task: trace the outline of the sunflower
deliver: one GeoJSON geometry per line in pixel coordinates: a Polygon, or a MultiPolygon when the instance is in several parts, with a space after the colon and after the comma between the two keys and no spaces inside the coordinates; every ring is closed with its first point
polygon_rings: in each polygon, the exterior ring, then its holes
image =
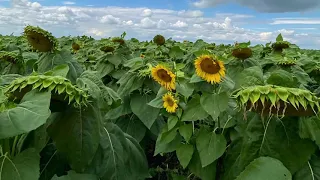
{"type": "Polygon", "coordinates": [[[166,41],[164,37],[164,36],[157,34],[159,35],[154,36],[153,40],[154,42],[155,43],[160,46],[165,44],[165,40],[166,41]]]}
{"type": "Polygon", "coordinates": [[[40,28],[41,27],[26,26],[24,29],[24,34],[26,37],[30,45],[36,50],[40,52],[48,52],[54,50],[57,46],[58,43],[55,37],[52,36],[52,34],[45,30],[40,28]]]}
{"type": "Polygon", "coordinates": [[[221,82],[221,77],[225,77],[225,69],[224,65],[222,61],[217,60],[217,57],[214,55],[201,55],[196,59],[194,63],[196,70],[197,75],[208,82],[212,84],[221,82]]]}
{"type": "Polygon", "coordinates": [[[74,42],[72,44],[72,48],[75,52],[76,51],[80,50],[80,45],[78,43],[74,42]]]}
{"type": "Polygon", "coordinates": [[[176,77],[174,73],[173,73],[165,67],[161,65],[157,65],[157,66],[152,68],[151,73],[154,80],[158,82],[161,86],[165,87],[167,90],[172,91],[170,90],[175,89],[175,77],[176,77]]]}
{"type": "Polygon", "coordinates": [[[163,107],[167,109],[165,110],[170,113],[172,113],[176,112],[176,110],[178,107],[177,101],[173,96],[171,93],[166,93],[168,94],[163,95],[162,100],[163,98],[163,107]]]}

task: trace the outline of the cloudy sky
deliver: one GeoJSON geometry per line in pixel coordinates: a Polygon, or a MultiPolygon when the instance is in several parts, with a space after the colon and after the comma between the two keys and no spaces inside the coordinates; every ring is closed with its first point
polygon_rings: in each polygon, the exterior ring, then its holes
{"type": "Polygon", "coordinates": [[[39,26],[51,32],[58,37],[65,35],[90,35],[96,38],[115,36],[120,36],[123,31],[127,31],[127,38],[135,37],[141,40],[151,40],[155,34],[161,34],[168,38],[171,37],[176,40],[191,40],[202,39],[209,42],[224,43],[242,42],[251,40],[253,44],[262,43],[264,44],[270,41],[274,41],[278,34],[282,33],[285,39],[304,48],[320,49],[320,0],[80,0],[70,1],[48,0],[39,0],[35,1],[27,0],[0,0],[0,34],[9,34],[13,33],[19,35],[23,31],[23,27],[28,24],[39,26]]]}

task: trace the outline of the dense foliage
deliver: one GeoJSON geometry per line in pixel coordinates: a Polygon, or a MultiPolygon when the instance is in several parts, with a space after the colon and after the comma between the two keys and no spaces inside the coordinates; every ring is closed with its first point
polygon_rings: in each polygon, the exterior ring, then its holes
{"type": "Polygon", "coordinates": [[[157,35],[150,41],[141,42],[136,39],[125,39],[125,32],[119,37],[113,37],[96,40],[88,36],[55,38],[52,34],[38,27],[27,26],[22,36],[0,36],[0,168],[0,180],[122,180],[165,179],[178,180],[192,179],[213,180],[290,180],[320,180],[320,122],[318,117],[320,96],[320,53],[316,50],[304,50],[295,45],[283,40],[281,33],[273,43],[251,46],[250,42],[231,45],[218,45],[200,40],[179,42],[157,35]]]}

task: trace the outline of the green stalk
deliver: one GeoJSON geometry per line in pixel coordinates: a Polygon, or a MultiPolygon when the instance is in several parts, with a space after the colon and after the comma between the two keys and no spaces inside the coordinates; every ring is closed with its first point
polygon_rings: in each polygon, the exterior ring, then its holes
{"type": "Polygon", "coordinates": [[[15,136],[12,146],[12,147],[10,155],[12,157],[16,156],[15,155],[16,145],[17,147],[18,136],[15,136]]]}

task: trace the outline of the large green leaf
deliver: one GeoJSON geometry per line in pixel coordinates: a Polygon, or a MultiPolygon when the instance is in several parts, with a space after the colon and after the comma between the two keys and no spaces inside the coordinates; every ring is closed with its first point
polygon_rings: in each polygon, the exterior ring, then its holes
{"type": "Polygon", "coordinates": [[[149,177],[148,168],[148,164],[144,153],[138,142],[135,139],[128,135],[123,133],[119,127],[112,123],[106,123],[105,126],[100,128],[101,139],[100,140],[99,147],[96,152],[93,160],[87,168],[85,172],[92,174],[97,174],[101,180],[119,180],[124,179],[129,180],[144,179],[149,177]]]}
{"type": "Polygon", "coordinates": [[[110,88],[104,85],[102,81],[98,76],[97,72],[95,71],[84,71],[81,75],[76,81],[78,86],[83,89],[88,89],[89,94],[94,98],[98,100],[104,100],[110,105],[115,101],[119,100],[121,99],[117,93],[110,88]]]}
{"type": "Polygon", "coordinates": [[[130,114],[132,112],[131,109],[130,104],[130,100],[129,98],[125,98],[123,104],[122,104],[119,106],[113,109],[109,110],[106,114],[104,118],[107,120],[113,120],[118,118],[124,115],[130,114]]]}
{"type": "Polygon", "coordinates": [[[238,82],[237,87],[243,87],[255,85],[263,85],[264,83],[263,75],[263,71],[262,71],[261,67],[257,66],[253,66],[243,70],[240,75],[239,77],[239,81],[238,82]]]}
{"type": "Polygon", "coordinates": [[[99,77],[101,78],[107,75],[112,72],[115,68],[113,64],[104,62],[103,61],[99,61],[96,66],[96,68],[98,72],[99,77]]]}
{"type": "Polygon", "coordinates": [[[172,58],[182,59],[184,54],[183,50],[180,50],[182,49],[178,46],[173,46],[171,49],[170,47],[169,56],[172,58]]]}
{"type": "Polygon", "coordinates": [[[176,91],[181,94],[187,98],[192,95],[192,94],[194,90],[194,85],[190,83],[189,83],[185,80],[179,80],[179,81],[176,85],[176,91]]]}
{"type": "Polygon", "coordinates": [[[12,159],[11,159],[6,155],[1,156],[0,159],[1,164],[0,179],[5,180],[38,180],[40,176],[40,166],[39,168],[40,160],[40,156],[35,149],[27,149],[22,152],[12,159]]]}
{"type": "Polygon", "coordinates": [[[179,134],[177,135],[176,133],[174,138],[171,142],[167,143],[167,142],[164,143],[161,141],[163,133],[161,133],[158,137],[156,143],[154,154],[154,156],[160,153],[167,153],[175,151],[179,146],[181,143],[182,138],[179,134]]]}
{"type": "Polygon", "coordinates": [[[299,134],[301,138],[309,138],[314,141],[315,141],[318,146],[320,147],[320,119],[315,116],[314,117],[304,118],[299,120],[299,134]]]}
{"type": "Polygon", "coordinates": [[[270,74],[270,75],[267,80],[267,83],[270,84],[282,86],[287,87],[296,87],[296,83],[294,78],[293,78],[292,74],[284,70],[280,70],[282,69],[274,71],[270,74]]]}
{"type": "Polygon", "coordinates": [[[211,115],[213,119],[217,119],[219,117],[220,113],[224,112],[228,107],[229,97],[227,93],[225,92],[217,94],[218,93],[212,94],[206,93],[202,95],[200,101],[201,105],[206,112],[211,115]]]}
{"type": "Polygon", "coordinates": [[[133,113],[139,117],[139,118],[144,124],[149,130],[157,118],[160,111],[160,109],[149,106],[148,103],[149,102],[155,98],[155,95],[142,95],[135,93],[137,94],[132,95],[131,98],[130,105],[133,113]]]}
{"type": "Polygon", "coordinates": [[[124,132],[130,135],[138,141],[140,142],[143,138],[145,135],[147,129],[145,126],[136,116],[132,115],[131,117],[119,118],[116,122],[116,123],[122,130],[124,132]]]}
{"type": "Polygon", "coordinates": [[[182,144],[177,148],[176,153],[177,156],[179,161],[183,168],[186,168],[188,165],[193,156],[194,150],[194,149],[193,145],[189,144],[182,144]]]}
{"type": "Polygon", "coordinates": [[[99,180],[99,179],[96,175],[90,174],[85,174],[75,173],[77,172],[70,170],[72,171],[69,171],[67,175],[61,176],[59,177],[55,175],[52,179],[53,180],[99,180]]]}
{"type": "Polygon", "coordinates": [[[260,157],[251,162],[245,169],[236,179],[237,180],[264,180],[268,179],[277,180],[291,180],[292,176],[290,172],[279,160],[269,157],[260,157]]]}
{"type": "Polygon", "coordinates": [[[300,179],[307,180],[320,180],[320,158],[316,156],[312,156],[312,158],[306,163],[305,164],[300,170],[295,173],[293,179],[296,180],[302,180],[300,179]]]}
{"type": "Polygon", "coordinates": [[[208,117],[209,115],[203,108],[200,103],[200,97],[199,95],[195,95],[187,104],[186,108],[181,118],[182,121],[195,121],[204,119],[208,117]]]}
{"type": "Polygon", "coordinates": [[[295,119],[285,118],[280,121],[275,118],[264,120],[262,120],[258,114],[248,113],[246,121],[238,120],[235,133],[233,132],[234,139],[231,143],[227,151],[224,161],[225,166],[230,167],[222,174],[223,180],[232,180],[236,178],[251,161],[261,156],[268,156],[280,160],[290,171],[292,175],[304,165],[315,151],[315,146],[311,140],[303,139],[300,138],[298,132],[298,121],[295,119]],[[266,132],[264,127],[267,127],[266,132]]]}
{"type": "Polygon", "coordinates": [[[51,113],[49,109],[51,97],[51,92],[38,92],[37,90],[33,90],[25,94],[25,95],[18,106],[14,108],[6,110],[0,113],[0,117],[1,121],[0,126],[0,139],[11,137],[21,134],[29,132],[37,128],[46,123],[47,118],[49,117],[51,113]]]}
{"type": "Polygon", "coordinates": [[[309,82],[313,82],[309,75],[300,67],[298,66],[295,66],[291,67],[292,72],[296,78],[297,78],[300,83],[305,85],[306,84],[311,83],[309,82]]]}
{"type": "Polygon", "coordinates": [[[71,80],[74,83],[79,76],[80,76],[83,71],[80,64],[75,60],[74,61],[73,57],[68,50],[64,49],[60,50],[62,51],[56,51],[52,53],[45,53],[41,55],[37,63],[38,63],[38,71],[41,73],[43,73],[53,69],[54,67],[58,65],[67,64],[69,67],[69,71],[67,75],[67,78],[71,80]]]}
{"type": "Polygon", "coordinates": [[[217,167],[216,169],[217,163],[217,161],[216,161],[205,167],[202,167],[200,157],[198,152],[196,151],[194,151],[192,158],[188,166],[188,169],[198,177],[202,179],[200,180],[215,180],[216,178],[216,173],[217,167]]]}
{"type": "Polygon", "coordinates": [[[196,146],[200,156],[201,162],[202,167],[205,167],[209,165],[223,155],[226,149],[227,142],[223,134],[217,134],[214,132],[207,131],[206,129],[202,128],[200,131],[196,140],[196,146]]]}
{"type": "Polygon", "coordinates": [[[267,128],[266,134],[264,138],[263,144],[261,144],[261,150],[260,152],[261,156],[269,156],[280,160],[290,171],[293,174],[298,170],[308,161],[311,156],[315,151],[317,147],[311,140],[307,139],[301,139],[298,134],[299,130],[299,122],[297,119],[289,118],[285,118],[281,120],[271,119],[269,124],[267,128]]]}
{"type": "Polygon", "coordinates": [[[51,137],[54,141],[57,147],[58,151],[66,155],[71,166],[74,170],[78,172],[82,172],[87,164],[90,163],[94,156],[99,144],[100,139],[100,135],[99,130],[102,119],[99,109],[91,104],[88,104],[88,106],[81,109],[76,109],[71,107],[64,112],[60,119],[57,120],[49,127],[48,132],[51,137]]]}

